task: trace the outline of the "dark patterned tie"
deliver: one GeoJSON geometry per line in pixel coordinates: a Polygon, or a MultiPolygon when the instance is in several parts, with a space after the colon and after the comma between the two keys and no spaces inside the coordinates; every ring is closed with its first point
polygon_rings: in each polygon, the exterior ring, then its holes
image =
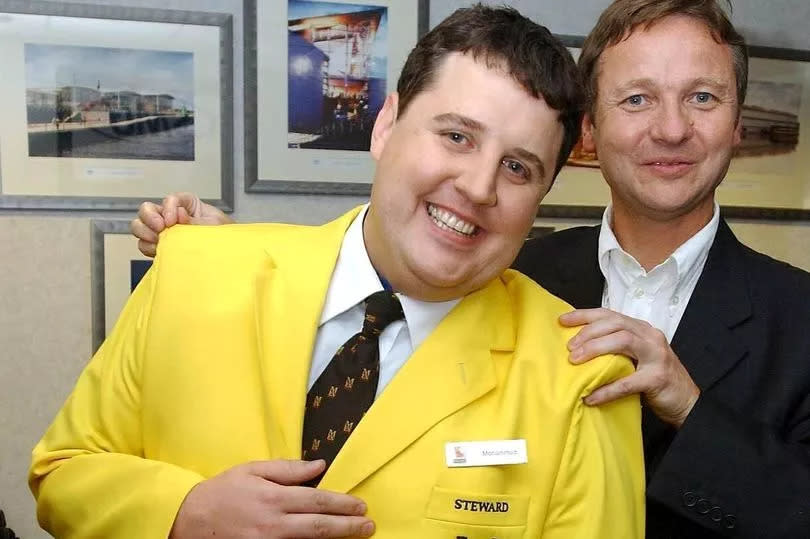
{"type": "MultiPolygon", "coordinates": [[[[404,317],[400,302],[393,292],[383,291],[372,294],[366,300],[366,310],[362,331],[349,339],[338,349],[330,362],[309,391],[307,397],[302,440],[302,458],[306,460],[325,459],[329,466],[356,426],[375,399],[379,376],[379,336],[389,324],[404,317]]],[[[312,486],[317,485],[322,475],[307,483],[312,486]]]]}

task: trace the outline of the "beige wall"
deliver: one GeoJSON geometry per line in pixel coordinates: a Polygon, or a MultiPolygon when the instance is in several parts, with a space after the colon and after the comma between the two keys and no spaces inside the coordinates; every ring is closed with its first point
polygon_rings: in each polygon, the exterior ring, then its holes
{"type": "MultiPolygon", "coordinates": [[[[70,213],[51,213],[0,211],[0,396],[0,504],[16,534],[27,539],[47,536],[36,526],[33,501],[25,483],[31,449],[61,405],[91,352],[90,256],[90,219],[95,218],[129,219],[132,215],[96,212],[70,213]]],[[[235,163],[236,218],[242,221],[270,220],[315,223],[327,221],[363,200],[355,197],[246,195],[243,190],[242,75],[241,0],[94,0],[94,3],[230,12],[234,15],[235,163]]],[[[752,246],[810,270],[810,223],[744,223],[732,225],[741,238],[752,246]]],[[[761,44],[801,47],[803,43],[783,40],[804,38],[803,29],[767,33],[769,20],[774,29],[790,29],[792,20],[772,20],[782,14],[789,19],[796,9],[807,9],[802,0],[779,0],[792,8],[778,9],[753,1],[734,3],[743,17],[743,28],[756,28],[761,44]]],[[[604,0],[585,0],[571,4],[582,12],[568,13],[553,2],[512,2],[559,33],[580,34],[587,30],[588,20],[608,2],[604,0]]],[[[434,0],[432,24],[465,0],[434,0]]],[[[561,227],[584,223],[543,220],[539,223],[561,227]]]]}

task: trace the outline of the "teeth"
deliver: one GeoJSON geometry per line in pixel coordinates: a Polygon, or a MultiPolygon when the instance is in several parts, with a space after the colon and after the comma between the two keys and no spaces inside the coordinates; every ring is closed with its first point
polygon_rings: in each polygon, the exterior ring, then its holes
{"type": "Polygon", "coordinates": [[[429,215],[433,218],[434,223],[442,229],[451,230],[466,236],[472,236],[478,231],[476,226],[461,219],[457,216],[447,210],[441,209],[429,203],[427,207],[429,215]]]}

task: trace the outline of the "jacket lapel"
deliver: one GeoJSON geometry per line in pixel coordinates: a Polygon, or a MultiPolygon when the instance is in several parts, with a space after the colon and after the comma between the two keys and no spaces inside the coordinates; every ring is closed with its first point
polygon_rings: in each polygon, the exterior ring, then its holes
{"type": "Polygon", "coordinates": [[[715,239],[708,256],[706,264],[672,341],[672,346],[696,383],[703,390],[708,389],[737,363],[748,351],[733,334],[733,329],[751,317],[752,308],[745,268],[741,260],[740,245],[725,221],[721,220],[715,239]]]}
{"type": "Polygon", "coordinates": [[[600,226],[594,226],[587,229],[582,241],[570,242],[566,245],[566,252],[559,257],[558,266],[558,271],[561,287],[559,295],[576,308],[594,308],[601,307],[604,284],[604,279],[598,264],[598,242],[600,226]]]}
{"type": "Polygon", "coordinates": [[[256,282],[256,315],[259,361],[266,405],[269,412],[265,418],[272,458],[299,459],[301,454],[301,441],[309,368],[320,316],[331,277],[345,232],[360,209],[356,209],[321,227],[299,229],[285,237],[288,231],[278,230],[268,249],[264,267],[256,282]]]}
{"type": "Polygon", "coordinates": [[[495,280],[486,287],[468,296],[457,305],[413,354],[369,410],[343,447],[322,481],[319,487],[342,492],[348,492],[404,450],[440,421],[491,391],[497,385],[491,350],[514,350],[514,334],[506,289],[501,280],[495,280]]]}

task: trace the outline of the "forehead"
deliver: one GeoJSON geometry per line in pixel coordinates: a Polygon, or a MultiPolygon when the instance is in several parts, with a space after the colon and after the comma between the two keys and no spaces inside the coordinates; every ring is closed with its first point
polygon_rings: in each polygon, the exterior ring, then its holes
{"type": "Polygon", "coordinates": [[[465,115],[492,129],[508,131],[510,127],[534,132],[547,129],[554,125],[560,125],[558,112],[547,105],[543,97],[534,97],[512,77],[501,63],[477,59],[468,54],[452,53],[445,57],[437,69],[431,84],[416,96],[408,110],[417,108],[422,114],[451,113],[465,115]]]}
{"type": "Polygon", "coordinates": [[[601,90],[603,85],[620,84],[628,80],[643,79],[662,85],[674,85],[700,78],[709,78],[733,85],[735,81],[731,48],[726,44],[717,42],[706,24],[692,17],[681,15],[674,15],[662,19],[647,27],[641,26],[635,29],[624,39],[604,50],[599,59],[598,83],[601,90]]]}

